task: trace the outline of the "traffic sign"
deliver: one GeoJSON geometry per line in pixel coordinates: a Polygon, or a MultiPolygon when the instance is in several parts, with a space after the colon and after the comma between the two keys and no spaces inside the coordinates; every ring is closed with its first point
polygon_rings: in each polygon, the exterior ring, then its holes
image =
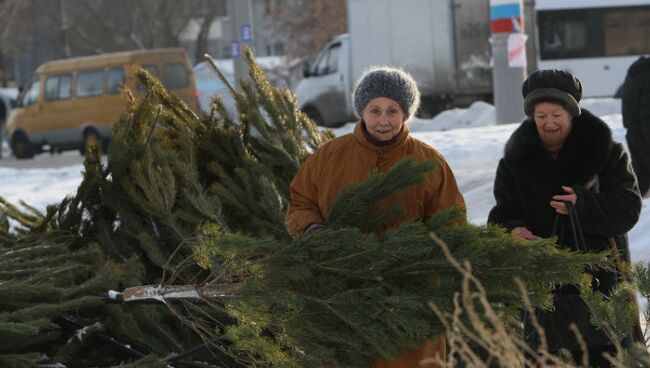
{"type": "Polygon", "coordinates": [[[241,33],[241,38],[243,42],[251,42],[253,37],[252,30],[252,26],[249,24],[243,24],[240,31],[241,33]]]}
{"type": "Polygon", "coordinates": [[[238,59],[240,55],[240,51],[239,42],[237,41],[231,41],[230,45],[231,51],[231,58],[234,59],[238,59]]]}

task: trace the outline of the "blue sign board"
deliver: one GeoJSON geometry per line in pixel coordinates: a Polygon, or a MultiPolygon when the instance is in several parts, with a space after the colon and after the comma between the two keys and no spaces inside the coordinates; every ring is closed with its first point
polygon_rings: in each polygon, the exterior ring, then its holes
{"type": "Polygon", "coordinates": [[[252,26],[249,24],[243,24],[240,31],[241,33],[241,38],[243,42],[251,42],[253,37],[252,30],[252,26]]]}
{"type": "Polygon", "coordinates": [[[230,45],[231,51],[231,58],[234,59],[238,59],[240,55],[240,51],[239,42],[237,41],[231,41],[230,45]]]}

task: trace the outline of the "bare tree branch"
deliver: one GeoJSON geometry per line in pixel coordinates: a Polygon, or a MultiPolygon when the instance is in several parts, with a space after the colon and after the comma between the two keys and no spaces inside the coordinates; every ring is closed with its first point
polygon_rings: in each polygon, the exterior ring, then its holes
{"type": "Polygon", "coordinates": [[[345,0],[303,0],[292,6],[284,4],[273,7],[269,12],[275,32],[286,36],[289,56],[293,58],[304,57],[309,61],[313,61],[324,44],[336,36],[347,31],[347,17],[345,0]]]}

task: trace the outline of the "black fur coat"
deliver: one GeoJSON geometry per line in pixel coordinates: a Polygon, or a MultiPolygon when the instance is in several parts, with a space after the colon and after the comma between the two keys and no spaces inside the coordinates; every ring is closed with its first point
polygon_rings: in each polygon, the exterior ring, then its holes
{"type": "MultiPolygon", "coordinates": [[[[626,234],[636,223],[639,217],[642,203],[635,177],[626,152],[621,144],[613,141],[609,127],[599,118],[583,109],[581,116],[572,119],[572,129],[556,160],[548,153],[540,139],[533,119],[526,120],[515,130],[506,145],[504,156],[499,162],[494,185],[495,206],[489,214],[488,222],[501,225],[510,230],[518,226],[525,226],[534,234],[541,237],[559,236],[563,246],[576,250],[567,215],[558,215],[549,204],[553,195],[566,194],[560,186],[571,186],[577,194],[576,210],[584,234],[587,251],[602,251],[609,248],[609,237],[614,237],[624,258],[630,258],[626,234]],[[559,223],[557,234],[552,234],[557,216],[559,223]]],[[[599,271],[594,273],[594,288],[607,293],[617,283],[614,272],[599,271]]],[[[574,317],[555,319],[547,315],[545,326],[562,335],[567,331],[569,322],[577,322],[574,317]]],[[[567,340],[556,343],[549,341],[551,349],[566,347],[570,349],[575,346],[567,340]]],[[[578,290],[570,286],[557,290],[557,294],[575,294],[578,290]]],[[[582,315],[588,314],[583,306],[567,306],[573,313],[583,308],[582,315]]],[[[580,326],[586,336],[594,332],[587,326],[580,326]]],[[[555,318],[563,309],[557,300],[555,318]]],[[[600,344],[595,339],[590,344],[600,344]]]]}

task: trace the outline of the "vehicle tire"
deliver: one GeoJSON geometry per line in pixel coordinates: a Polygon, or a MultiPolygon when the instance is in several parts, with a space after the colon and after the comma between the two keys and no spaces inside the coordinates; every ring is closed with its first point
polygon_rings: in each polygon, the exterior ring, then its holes
{"type": "Polygon", "coordinates": [[[622,98],[624,88],[624,84],[621,84],[617,89],[613,97],[616,98],[622,98]]]}
{"type": "Polygon", "coordinates": [[[82,155],[86,155],[90,151],[91,147],[95,147],[98,153],[101,155],[104,153],[104,143],[100,135],[94,130],[89,130],[85,132],[84,137],[83,145],[81,151],[82,155]]]}
{"type": "Polygon", "coordinates": [[[451,99],[444,97],[436,97],[426,96],[421,98],[421,102],[419,107],[415,114],[415,116],[421,119],[431,119],[441,112],[450,108],[456,107],[451,99]]]}
{"type": "Polygon", "coordinates": [[[321,115],[316,108],[309,106],[310,107],[306,107],[303,111],[316,125],[320,126],[324,126],[324,122],[321,115]]]}
{"type": "Polygon", "coordinates": [[[16,133],[12,138],[10,146],[14,155],[18,159],[30,159],[34,157],[35,152],[34,148],[32,144],[25,134],[21,133],[16,133]]]}

